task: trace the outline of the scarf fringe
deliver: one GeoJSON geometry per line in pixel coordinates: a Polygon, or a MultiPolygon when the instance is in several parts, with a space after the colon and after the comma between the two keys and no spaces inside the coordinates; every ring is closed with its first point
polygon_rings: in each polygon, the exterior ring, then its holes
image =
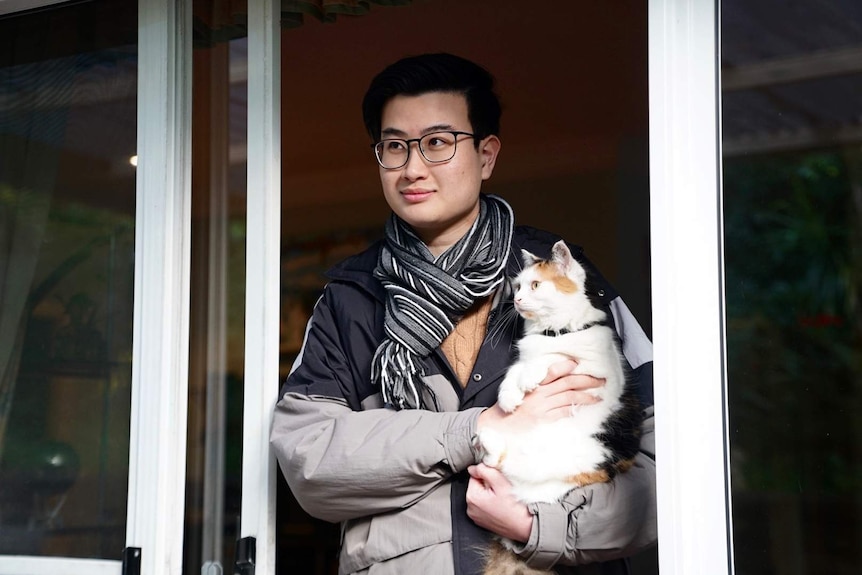
{"type": "Polygon", "coordinates": [[[419,390],[422,384],[420,379],[423,374],[421,369],[415,363],[413,354],[405,353],[407,348],[393,341],[387,341],[379,347],[372,361],[372,380],[380,382],[384,402],[385,406],[397,409],[416,409],[422,407],[419,390]]]}

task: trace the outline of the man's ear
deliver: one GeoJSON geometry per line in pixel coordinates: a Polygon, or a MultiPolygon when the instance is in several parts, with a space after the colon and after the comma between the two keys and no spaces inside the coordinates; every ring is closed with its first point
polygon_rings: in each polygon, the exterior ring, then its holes
{"type": "Polygon", "coordinates": [[[501,140],[495,135],[491,135],[480,141],[479,150],[482,160],[482,179],[485,180],[489,179],[493,172],[497,158],[501,148],[501,140]]]}

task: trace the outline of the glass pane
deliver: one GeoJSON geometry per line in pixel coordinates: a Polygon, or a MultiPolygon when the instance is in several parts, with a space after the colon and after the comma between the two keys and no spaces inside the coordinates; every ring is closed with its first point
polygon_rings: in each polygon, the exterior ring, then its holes
{"type": "Polygon", "coordinates": [[[851,0],[796,3],[774,0],[727,0],[722,3],[723,164],[725,215],[727,333],[734,540],[736,573],[776,574],[857,574],[862,553],[862,427],[858,416],[862,403],[862,173],[862,4],[851,0]]]}
{"type": "Polygon", "coordinates": [[[136,93],[137,81],[137,3],[133,1],[95,1],[0,18],[0,554],[59,556],[119,559],[125,538],[129,445],[135,204],[136,93]]]}
{"type": "Polygon", "coordinates": [[[192,243],[188,436],[184,557],[184,573],[212,574],[233,573],[234,549],[239,527],[241,485],[244,344],[247,82],[247,44],[244,26],[237,26],[237,18],[244,17],[242,2],[231,2],[232,13],[219,11],[221,3],[194,2],[193,86],[192,243]]]}

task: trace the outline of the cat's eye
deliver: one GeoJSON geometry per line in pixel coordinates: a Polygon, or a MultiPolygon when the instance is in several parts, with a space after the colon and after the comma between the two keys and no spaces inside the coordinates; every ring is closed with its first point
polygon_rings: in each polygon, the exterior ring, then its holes
{"type": "Polygon", "coordinates": [[[531,282],[531,289],[534,290],[538,289],[539,286],[541,282],[539,281],[535,281],[531,282]]]}

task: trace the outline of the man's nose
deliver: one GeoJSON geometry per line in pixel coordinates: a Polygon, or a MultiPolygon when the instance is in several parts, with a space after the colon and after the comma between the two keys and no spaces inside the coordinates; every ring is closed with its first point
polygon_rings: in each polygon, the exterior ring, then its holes
{"type": "Polygon", "coordinates": [[[428,166],[422,154],[419,146],[419,142],[410,142],[410,148],[407,162],[404,167],[405,176],[411,179],[418,177],[426,173],[428,166]]]}

